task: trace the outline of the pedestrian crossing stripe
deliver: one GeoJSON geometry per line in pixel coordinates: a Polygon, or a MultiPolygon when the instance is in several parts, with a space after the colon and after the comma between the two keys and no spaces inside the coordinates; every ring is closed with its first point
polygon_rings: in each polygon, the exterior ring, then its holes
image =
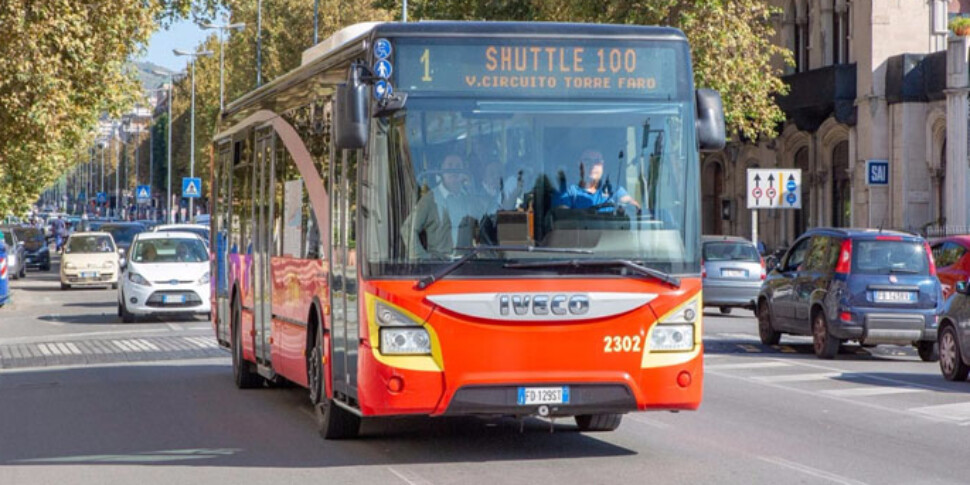
{"type": "Polygon", "coordinates": [[[189,181],[187,185],[185,192],[185,195],[199,195],[198,189],[194,182],[195,181],[189,181]]]}

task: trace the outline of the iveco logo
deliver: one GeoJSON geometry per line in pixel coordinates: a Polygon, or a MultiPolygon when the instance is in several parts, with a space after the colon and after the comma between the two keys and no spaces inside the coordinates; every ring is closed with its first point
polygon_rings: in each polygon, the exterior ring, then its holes
{"type": "Polygon", "coordinates": [[[499,308],[501,316],[506,316],[512,313],[516,315],[526,315],[530,313],[534,315],[584,315],[588,313],[590,308],[590,298],[583,294],[557,294],[553,295],[543,294],[501,294],[499,298],[499,308]]]}

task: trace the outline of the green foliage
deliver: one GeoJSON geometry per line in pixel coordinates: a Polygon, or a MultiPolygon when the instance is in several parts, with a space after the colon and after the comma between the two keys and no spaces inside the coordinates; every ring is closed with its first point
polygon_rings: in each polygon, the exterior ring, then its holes
{"type": "MultiPolygon", "coordinates": [[[[771,43],[776,34],[769,18],[775,9],[762,0],[613,0],[606,2],[599,0],[409,0],[409,20],[447,19],[454,20],[533,20],[674,26],[682,29],[690,40],[696,86],[715,88],[721,93],[724,103],[728,132],[742,135],[749,139],[775,135],[775,127],[784,120],[784,114],[774,102],[774,95],[786,93],[787,88],[780,78],[781,72],[777,66],[792,62],[790,51],[771,43]]],[[[400,18],[401,0],[375,0],[375,6],[386,9],[400,18]]]]}
{"type": "Polygon", "coordinates": [[[965,35],[965,32],[970,28],[970,17],[954,17],[949,23],[949,29],[955,33],[959,35],[965,35]],[[961,34],[962,31],[964,34],[961,34]]]}
{"type": "Polygon", "coordinates": [[[41,191],[78,160],[86,160],[99,114],[105,112],[118,114],[132,99],[139,87],[131,74],[123,68],[128,59],[153,31],[153,16],[157,10],[152,4],[127,0],[101,0],[97,2],[84,2],[73,0],[7,0],[0,9],[0,29],[4,33],[0,46],[0,210],[0,212],[23,212],[41,191]]]}

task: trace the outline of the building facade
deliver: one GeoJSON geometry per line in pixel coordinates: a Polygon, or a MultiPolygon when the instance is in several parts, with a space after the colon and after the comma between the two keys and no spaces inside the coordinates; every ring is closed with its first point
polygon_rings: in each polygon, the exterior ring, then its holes
{"type": "Polygon", "coordinates": [[[761,210],[758,214],[758,235],[770,248],[788,245],[807,228],[819,226],[894,228],[927,233],[968,232],[968,191],[970,187],[967,156],[968,39],[954,36],[946,29],[950,17],[970,12],[970,0],[769,0],[783,12],[774,18],[777,43],[792,50],[795,66],[777,64],[791,90],[777,101],[787,116],[775,139],[730,144],[724,151],[707,155],[702,162],[704,233],[752,236],[752,213],[746,206],[746,170],[750,168],[799,168],[802,172],[802,210],[761,210]],[[888,184],[870,186],[866,168],[868,160],[888,162],[888,184]]]}

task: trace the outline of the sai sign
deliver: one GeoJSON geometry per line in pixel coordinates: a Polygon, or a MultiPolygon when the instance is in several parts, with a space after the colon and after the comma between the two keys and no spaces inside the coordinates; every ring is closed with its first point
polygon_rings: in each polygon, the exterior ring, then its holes
{"type": "Polygon", "coordinates": [[[889,184],[889,164],[888,160],[866,160],[867,185],[872,186],[884,186],[889,184]]]}
{"type": "Polygon", "coordinates": [[[747,169],[747,209],[801,209],[801,169],[747,169]]]}
{"type": "Polygon", "coordinates": [[[201,178],[184,177],[182,185],[182,197],[187,198],[199,198],[201,195],[202,186],[201,185],[201,178]]]}

